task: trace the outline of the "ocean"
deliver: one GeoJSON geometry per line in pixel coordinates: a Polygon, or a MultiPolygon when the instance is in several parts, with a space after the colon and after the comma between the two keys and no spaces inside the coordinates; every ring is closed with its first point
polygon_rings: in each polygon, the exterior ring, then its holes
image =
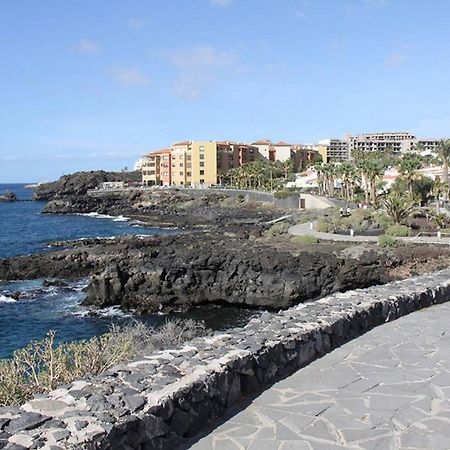
{"type": "MultiPolygon", "coordinates": [[[[204,321],[206,326],[213,329],[224,329],[245,323],[255,313],[237,308],[209,306],[198,308],[186,313],[178,313],[162,315],[134,316],[114,308],[95,310],[80,305],[85,295],[83,290],[88,282],[87,278],[61,285],[50,280],[25,280],[12,282],[0,281],[0,358],[10,357],[15,350],[25,346],[31,341],[43,338],[49,330],[55,330],[57,334],[57,341],[69,341],[89,338],[106,332],[114,324],[124,324],[133,320],[140,320],[152,326],[159,326],[169,318],[190,318],[204,321]]],[[[54,241],[94,237],[117,236],[127,234],[161,234],[175,231],[155,228],[141,228],[139,224],[121,217],[117,218],[94,215],[58,215],[40,214],[46,202],[38,201],[31,201],[32,191],[25,188],[25,184],[0,184],[0,195],[7,190],[14,192],[19,200],[28,200],[8,203],[0,201],[0,258],[4,258],[38,252],[51,250],[47,243],[54,241]]]]}

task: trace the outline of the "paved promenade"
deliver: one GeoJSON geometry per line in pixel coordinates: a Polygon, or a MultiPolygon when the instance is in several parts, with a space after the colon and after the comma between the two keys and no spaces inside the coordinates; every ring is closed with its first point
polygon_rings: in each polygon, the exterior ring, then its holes
{"type": "Polygon", "coordinates": [[[346,344],[278,383],[255,399],[246,407],[191,447],[196,450],[308,450],[329,450],[337,448],[354,449],[430,449],[437,450],[450,449],[450,304],[444,304],[419,311],[381,326],[346,344]]]}
{"type": "MultiPolygon", "coordinates": [[[[311,222],[295,225],[289,228],[288,232],[292,235],[311,235],[321,240],[353,242],[378,242],[378,236],[354,236],[329,233],[318,232],[311,228],[311,222]]],[[[443,238],[439,239],[436,237],[428,237],[425,236],[421,237],[404,237],[396,238],[404,242],[428,244],[435,244],[450,245],[450,238],[443,238]]]]}

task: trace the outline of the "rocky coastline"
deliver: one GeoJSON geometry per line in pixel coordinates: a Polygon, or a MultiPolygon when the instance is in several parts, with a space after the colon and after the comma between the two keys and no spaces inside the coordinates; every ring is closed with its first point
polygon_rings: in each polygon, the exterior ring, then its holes
{"type": "MultiPolygon", "coordinates": [[[[373,246],[341,246],[333,244],[297,245],[286,236],[279,239],[267,239],[269,221],[288,213],[268,206],[241,203],[220,193],[206,191],[198,196],[187,190],[142,190],[136,189],[92,195],[87,193],[106,179],[120,180],[120,175],[93,172],[64,177],[57,182],[38,186],[34,198],[47,200],[44,213],[96,213],[116,216],[121,215],[140,220],[144,225],[173,226],[186,229],[181,233],[156,237],[142,236],[125,236],[112,239],[88,239],[72,242],[53,243],[55,250],[47,252],[0,260],[0,280],[15,280],[45,278],[74,279],[89,276],[85,304],[97,307],[119,306],[123,309],[142,314],[183,310],[206,304],[230,304],[250,308],[278,310],[338,292],[385,283],[394,279],[409,276],[407,270],[400,270],[416,259],[414,255],[401,255],[373,246]]],[[[449,251],[431,249],[420,254],[422,259],[434,254],[442,259],[438,263],[445,266],[450,256],[449,251]]],[[[430,271],[441,267],[431,266],[430,271]]]]}

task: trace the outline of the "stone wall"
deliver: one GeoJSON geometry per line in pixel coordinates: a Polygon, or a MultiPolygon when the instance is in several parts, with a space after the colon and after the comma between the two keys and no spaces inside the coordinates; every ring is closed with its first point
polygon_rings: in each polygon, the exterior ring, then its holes
{"type": "Polygon", "coordinates": [[[130,364],[115,367],[101,376],[75,382],[28,402],[20,408],[0,408],[0,448],[11,450],[26,448],[65,449],[69,448],[121,450],[142,449],[173,449],[214,421],[244,396],[254,394],[280,378],[290,374],[334,348],[376,326],[422,308],[447,301],[450,295],[450,269],[435,273],[371,288],[339,293],[274,314],[264,313],[244,327],[193,340],[182,348],[143,356],[130,364]]]}

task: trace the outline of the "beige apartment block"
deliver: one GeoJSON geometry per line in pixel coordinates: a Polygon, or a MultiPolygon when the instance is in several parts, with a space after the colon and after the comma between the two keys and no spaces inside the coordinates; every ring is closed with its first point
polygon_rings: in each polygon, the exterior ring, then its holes
{"type": "Polygon", "coordinates": [[[194,141],[190,143],[187,155],[191,157],[190,177],[187,180],[191,183],[187,185],[195,187],[213,185],[217,183],[217,143],[213,141],[194,141]]]}

